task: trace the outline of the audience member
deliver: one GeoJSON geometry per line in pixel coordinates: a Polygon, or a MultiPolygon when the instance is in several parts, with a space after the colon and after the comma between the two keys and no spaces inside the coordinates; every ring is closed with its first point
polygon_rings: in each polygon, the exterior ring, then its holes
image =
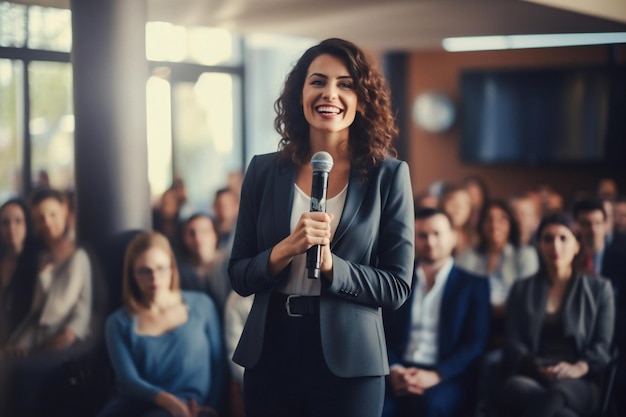
{"type": "Polygon", "coordinates": [[[509,206],[514,217],[519,227],[520,234],[518,243],[521,245],[536,245],[535,233],[541,219],[540,204],[536,195],[530,192],[526,192],[514,195],[509,200],[509,206]]]}
{"type": "Polygon", "coordinates": [[[68,209],[64,193],[50,189],[40,189],[33,194],[31,201],[32,217],[37,235],[41,240],[44,248],[39,260],[39,275],[35,286],[32,304],[28,313],[9,338],[4,355],[21,359],[12,361],[8,377],[13,379],[13,415],[33,415],[43,402],[40,398],[59,376],[61,365],[79,354],[85,346],[84,342],[89,334],[92,311],[92,280],[90,260],[84,250],[78,247],[69,236],[68,209]]]}
{"type": "Polygon", "coordinates": [[[482,178],[476,175],[471,175],[464,178],[462,183],[469,193],[472,209],[470,221],[471,227],[475,230],[477,230],[480,219],[483,215],[487,203],[490,199],[488,188],[486,184],[482,178]]]}
{"type": "Polygon", "coordinates": [[[607,222],[607,214],[602,200],[596,199],[588,199],[577,202],[573,208],[573,214],[580,227],[582,238],[582,250],[584,262],[583,267],[588,273],[604,276],[614,280],[613,284],[617,286],[621,280],[621,276],[626,277],[626,268],[619,272],[619,276],[612,277],[605,274],[609,271],[616,272],[614,265],[623,265],[618,260],[626,255],[617,247],[607,244],[608,225],[607,222]]]}
{"type": "Polygon", "coordinates": [[[598,198],[613,201],[617,198],[619,194],[618,191],[618,187],[615,179],[609,177],[605,177],[600,179],[597,184],[596,189],[596,194],[598,198]]]}
{"type": "Polygon", "coordinates": [[[92,288],[91,266],[89,258],[84,250],[76,246],[75,242],[66,236],[69,232],[67,203],[63,194],[53,189],[41,189],[33,194],[31,202],[32,216],[38,238],[42,241],[44,250],[39,260],[39,276],[35,289],[32,306],[28,315],[12,335],[9,343],[11,347],[31,354],[43,349],[59,350],[70,346],[75,342],[86,338],[90,329],[92,288]]]}
{"type": "Polygon", "coordinates": [[[231,383],[231,388],[229,405],[230,417],[244,417],[243,390],[243,386],[244,368],[232,361],[232,358],[242,333],[246,321],[253,304],[254,299],[254,295],[243,297],[238,294],[232,290],[227,299],[224,314],[224,331],[227,356],[230,367],[231,383]]]}
{"type": "Polygon", "coordinates": [[[507,311],[505,363],[508,377],[503,388],[502,405],[510,416],[565,416],[586,415],[595,411],[598,403],[598,380],[610,360],[609,349],[613,333],[614,310],[612,286],[608,280],[584,273],[578,266],[582,248],[577,225],[570,216],[564,213],[553,213],[543,219],[538,229],[539,247],[542,262],[540,272],[533,277],[515,282],[508,301],[507,311]]]}
{"type": "Polygon", "coordinates": [[[615,213],[615,232],[619,233],[626,234],[626,196],[621,196],[623,197],[618,197],[615,201],[614,207],[615,213]]]}
{"type": "Polygon", "coordinates": [[[123,282],[123,307],[109,316],[106,326],[106,340],[110,358],[116,376],[118,393],[100,412],[99,417],[179,416],[186,417],[195,416],[199,410],[208,407],[219,409],[225,374],[221,328],[216,308],[211,299],[202,293],[179,291],[179,277],[174,254],[168,240],[160,233],[148,232],[137,235],[129,244],[124,261],[123,282]]]}
{"type": "Polygon", "coordinates": [[[449,217],[443,212],[436,209],[425,208],[416,212],[415,229],[416,264],[410,298],[399,310],[386,312],[384,318],[390,367],[383,417],[402,416],[438,417],[462,415],[471,410],[476,377],[477,363],[486,346],[489,332],[489,289],[487,279],[470,274],[457,267],[451,255],[455,245],[456,235],[449,217]]]}
{"type": "Polygon", "coordinates": [[[32,229],[28,207],[22,200],[12,199],[4,203],[0,208],[0,351],[3,349],[9,337],[19,324],[26,316],[30,308],[37,275],[37,254],[34,246],[32,229]]]}
{"type": "Polygon", "coordinates": [[[414,206],[416,210],[423,208],[437,208],[439,205],[439,200],[437,196],[433,194],[428,191],[424,191],[416,195],[414,199],[414,206]]]}
{"type": "Polygon", "coordinates": [[[492,393],[497,387],[501,370],[503,341],[504,337],[504,320],[506,299],[512,286],[518,279],[530,276],[536,273],[539,267],[539,262],[535,248],[527,245],[519,245],[520,237],[519,228],[508,206],[503,201],[496,200],[486,203],[486,208],[479,222],[479,242],[476,247],[463,253],[458,260],[458,266],[473,273],[489,277],[491,312],[490,320],[491,326],[490,342],[488,347],[488,351],[482,361],[480,375],[478,379],[479,385],[477,411],[483,415],[490,415],[493,411],[492,393]]]}
{"type": "Polygon", "coordinates": [[[614,237],[613,242],[614,244],[624,248],[626,251],[626,197],[620,197],[615,200],[614,205],[614,237]]]}
{"type": "Polygon", "coordinates": [[[187,203],[188,201],[186,189],[184,181],[180,176],[175,176],[172,182],[171,189],[173,189],[176,196],[179,207],[181,207],[187,203]]]}
{"type": "Polygon", "coordinates": [[[163,193],[157,206],[153,210],[153,229],[165,235],[170,241],[170,243],[174,243],[176,239],[176,234],[178,230],[180,214],[180,195],[176,188],[169,188],[163,193]]]}
{"type": "Polygon", "coordinates": [[[227,176],[226,187],[234,191],[238,198],[240,197],[244,176],[243,172],[239,170],[229,172],[227,176]]]}
{"type": "Polygon", "coordinates": [[[456,245],[454,249],[454,256],[457,258],[465,251],[472,247],[476,239],[476,230],[472,229],[470,221],[472,209],[470,193],[463,187],[450,185],[445,187],[439,200],[440,204],[439,206],[451,219],[456,236],[456,245]]]}
{"type": "Polygon", "coordinates": [[[583,267],[586,272],[608,278],[611,282],[616,293],[615,332],[615,342],[623,358],[626,351],[626,313],[626,249],[614,240],[612,244],[607,245],[606,241],[607,225],[603,202],[599,198],[579,201],[574,207],[574,216],[580,227],[582,238],[583,267]]]}
{"type": "Polygon", "coordinates": [[[554,212],[558,212],[564,210],[564,201],[562,195],[557,192],[547,185],[541,185],[537,187],[537,194],[540,202],[541,212],[543,217],[554,212]]]}
{"type": "Polygon", "coordinates": [[[198,213],[193,215],[181,225],[181,240],[178,261],[180,276],[180,283],[181,289],[186,290],[202,291],[210,296],[217,306],[221,318],[226,300],[231,290],[231,287],[227,272],[227,266],[222,254],[217,250],[217,235],[212,219],[207,215],[198,213]]]}
{"type": "Polygon", "coordinates": [[[226,253],[230,253],[235,225],[237,220],[239,209],[239,194],[230,188],[222,188],[216,192],[213,204],[214,223],[218,238],[218,247],[226,253]]]}
{"type": "Polygon", "coordinates": [[[528,277],[536,273],[539,267],[539,262],[536,251],[532,246],[519,246],[519,229],[506,203],[498,200],[488,202],[479,224],[479,244],[474,248],[466,251],[458,257],[458,266],[479,275],[489,276],[490,286],[490,297],[492,308],[492,335],[498,338],[502,337],[505,304],[510,289],[515,281],[521,278],[528,277]]]}
{"type": "Polygon", "coordinates": [[[49,176],[47,171],[43,169],[39,169],[37,173],[37,176],[34,182],[34,188],[37,189],[50,188],[50,181],[49,176]]]}
{"type": "Polygon", "coordinates": [[[605,241],[608,246],[613,242],[615,225],[615,216],[614,205],[612,200],[603,199],[602,202],[605,211],[606,217],[605,221],[606,225],[606,234],[605,241]]]}
{"type": "Polygon", "coordinates": [[[179,175],[175,175],[170,188],[174,190],[174,194],[176,195],[178,204],[178,218],[185,218],[189,216],[195,212],[195,210],[190,202],[188,198],[187,192],[184,180],[179,175]]]}

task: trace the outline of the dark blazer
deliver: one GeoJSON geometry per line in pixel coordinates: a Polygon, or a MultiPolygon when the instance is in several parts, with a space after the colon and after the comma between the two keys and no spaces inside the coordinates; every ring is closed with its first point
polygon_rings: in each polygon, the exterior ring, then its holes
{"type": "MultiPolygon", "coordinates": [[[[571,280],[562,304],[563,314],[563,338],[570,338],[575,341],[579,359],[587,362],[591,373],[602,371],[610,359],[610,349],[614,325],[614,303],[612,286],[609,281],[603,278],[578,273],[571,280]]],[[[518,281],[512,287],[507,304],[505,358],[506,370],[510,373],[515,372],[523,360],[536,354],[539,348],[540,336],[550,285],[548,279],[540,272],[532,277],[518,281]]]]}
{"type": "MultiPolygon", "coordinates": [[[[388,157],[370,172],[368,179],[364,181],[353,171],[350,178],[344,208],[331,245],[333,257],[333,283],[322,287],[320,301],[321,342],[325,360],[330,370],[340,377],[374,376],[388,374],[388,367],[381,307],[399,308],[409,295],[414,256],[414,226],[412,192],[407,164],[388,157]]],[[[276,279],[268,275],[267,266],[272,247],[290,234],[290,221],[297,167],[279,162],[276,153],[253,157],[243,182],[240,209],[229,269],[233,289],[242,296],[256,294],[252,308],[233,358],[235,362],[245,367],[254,367],[259,360],[263,346],[266,314],[270,294],[276,285],[288,277],[289,267],[276,279]]]]}
{"type": "MultiPolygon", "coordinates": [[[[483,353],[486,347],[489,335],[490,313],[491,309],[489,295],[489,282],[487,278],[478,276],[453,266],[444,288],[442,298],[438,331],[438,360],[434,368],[443,379],[455,378],[461,376],[474,365],[483,353]]],[[[410,336],[414,291],[411,296],[401,308],[395,311],[385,311],[385,329],[387,333],[387,345],[390,365],[399,364],[408,365],[402,360],[410,336]]],[[[417,286],[417,273],[414,273],[412,289],[417,286]]]]}
{"type": "Polygon", "coordinates": [[[602,260],[601,271],[601,275],[609,280],[613,287],[616,302],[615,309],[615,333],[614,335],[615,341],[619,348],[621,354],[625,354],[626,344],[626,246],[622,246],[614,239],[612,243],[606,247],[602,260]]]}

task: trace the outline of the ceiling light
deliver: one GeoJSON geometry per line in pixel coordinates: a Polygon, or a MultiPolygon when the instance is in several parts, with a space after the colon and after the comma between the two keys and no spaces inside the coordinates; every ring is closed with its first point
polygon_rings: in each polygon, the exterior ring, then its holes
{"type": "Polygon", "coordinates": [[[626,32],[615,32],[611,33],[585,33],[563,34],[508,35],[504,36],[491,36],[457,37],[445,38],[442,42],[443,48],[447,51],[451,52],[496,50],[511,49],[574,46],[606,44],[626,43],[626,32]]]}

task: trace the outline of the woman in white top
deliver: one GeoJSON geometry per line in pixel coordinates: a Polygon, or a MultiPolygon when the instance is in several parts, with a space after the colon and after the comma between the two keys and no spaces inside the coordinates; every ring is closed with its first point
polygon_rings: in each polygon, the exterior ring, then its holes
{"type": "Polygon", "coordinates": [[[35,192],[31,199],[31,213],[37,238],[41,240],[43,249],[39,257],[39,270],[30,311],[10,337],[3,355],[6,363],[11,362],[11,369],[6,371],[12,387],[13,409],[14,415],[32,415],[36,407],[41,407],[43,403],[39,399],[46,387],[54,388],[55,381],[53,375],[61,369],[61,364],[71,361],[81,348],[82,343],[89,335],[92,310],[92,278],[90,261],[85,251],[77,247],[70,235],[68,206],[64,194],[53,189],[42,189],[35,192]],[[20,358],[15,360],[7,358],[20,358]]]}
{"type": "Polygon", "coordinates": [[[516,280],[530,276],[537,272],[539,265],[537,253],[534,247],[519,244],[519,228],[507,205],[501,201],[495,200],[488,203],[479,223],[479,242],[478,246],[463,253],[457,261],[459,267],[480,275],[488,276],[490,283],[490,296],[492,307],[492,336],[498,338],[501,334],[506,300],[510,289],[516,280]]]}

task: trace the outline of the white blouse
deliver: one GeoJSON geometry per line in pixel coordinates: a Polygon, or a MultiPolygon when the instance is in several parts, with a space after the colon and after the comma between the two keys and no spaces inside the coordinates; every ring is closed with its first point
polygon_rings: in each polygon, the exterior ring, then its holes
{"type": "MultiPolygon", "coordinates": [[[[285,283],[278,287],[276,291],[287,294],[312,295],[320,295],[321,287],[321,280],[311,279],[307,278],[306,263],[306,253],[295,256],[293,259],[289,276],[285,283]]],[[[310,211],[310,197],[294,183],[295,190],[290,223],[290,232],[293,232],[302,214],[310,211]]],[[[326,200],[326,212],[334,215],[331,225],[331,242],[336,230],[342,212],[344,207],[346,198],[348,185],[346,185],[343,190],[338,194],[332,198],[326,200]]]]}

